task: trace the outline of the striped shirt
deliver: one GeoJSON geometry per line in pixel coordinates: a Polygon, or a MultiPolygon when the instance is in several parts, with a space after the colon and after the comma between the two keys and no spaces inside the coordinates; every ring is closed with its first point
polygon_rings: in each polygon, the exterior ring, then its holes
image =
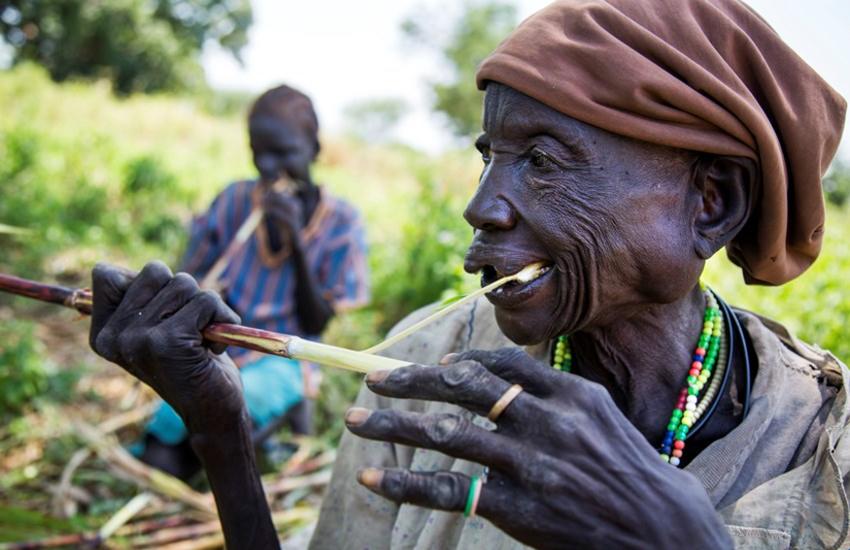
{"type": "MultiPolygon", "coordinates": [[[[369,298],[369,285],[364,231],[358,214],[354,207],[342,200],[331,196],[322,189],[317,207],[300,235],[309,270],[316,276],[323,295],[336,312],[366,304],[369,298]]],[[[269,264],[270,250],[261,250],[267,240],[259,239],[256,231],[233,257],[220,279],[224,290],[222,294],[225,300],[241,317],[244,324],[257,328],[312,338],[318,337],[302,332],[296,310],[296,276],[294,263],[289,256],[273,264],[269,264]]],[[[193,220],[189,244],[184,258],[183,269],[198,279],[202,278],[224,252],[240,227],[261,199],[256,180],[234,182],[217,196],[207,212],[193,220]]],[[[229,354],[239,363],[245,363],[247,350],[230,347],[229,354]]]]}

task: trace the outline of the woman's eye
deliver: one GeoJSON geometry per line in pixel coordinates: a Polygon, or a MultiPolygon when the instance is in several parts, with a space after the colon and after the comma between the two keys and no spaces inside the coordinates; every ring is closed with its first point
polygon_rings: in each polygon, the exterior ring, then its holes
{"type": "Polygon", "coordinates": [[[536,168],[543,169],[552,168],[556,164],[551,157],[540,149],[534,148],[530,153],[530,158],[532,165],[536,168]]]}

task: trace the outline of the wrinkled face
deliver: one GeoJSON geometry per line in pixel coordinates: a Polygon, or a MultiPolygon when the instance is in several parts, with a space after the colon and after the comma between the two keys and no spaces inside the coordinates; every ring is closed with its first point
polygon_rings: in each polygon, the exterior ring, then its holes
{"type": "Polygon", "coordinates": [[[562,334],[605,325],[656,304],[672,302],[687,294],[697,282],[703,263],[694,250],[694,220],[700,195],[691,183],[695,155],[615,135],[568,117],[504,85],[491,83],[486,91],[483,135],[476,142],[485,164],[478,188],[463,215],[476,231],[464,265],[468,272],[481,272],[483,285],[538,260],[552,266],[543,276],[527,284],[512,283],[486,295],[496,307],[497,320],[502,331],[517,344],[535,344],[562,334]]]}
{"type": "Polygon", "coordinates": [[[267,115],[257,115],[249,120],[249,130],[250,144],[253,154],[253,160],[263,182],[272,183],[282,176],[301,182],[309,182],[309,168],[316,155],[316,144],[314,136],[299,126],[279,117],[267,115]]]}

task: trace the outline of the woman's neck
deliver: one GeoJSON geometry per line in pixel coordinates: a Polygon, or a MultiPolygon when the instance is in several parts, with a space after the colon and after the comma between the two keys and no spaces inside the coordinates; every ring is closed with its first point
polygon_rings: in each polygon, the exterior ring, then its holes
{"type": "Polygon", "coordinates": [[[587,379],[599,383],[605,387],[623,413],[653,445],[660,443],[679,393],[683,386],[701,330],[705,308],[705,300],[698,286],[686,296],[677,302],[655,306],[616,323],[570,335],[574,362],[574,372],[587,379]]]}

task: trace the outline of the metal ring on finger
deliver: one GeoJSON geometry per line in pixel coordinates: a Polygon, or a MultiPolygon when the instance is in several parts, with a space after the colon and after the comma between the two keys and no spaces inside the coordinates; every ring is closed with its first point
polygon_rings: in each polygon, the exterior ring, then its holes
{"type": "Polygon", "coordinates": [[[491,422],[495,422],[501,415],[504,411],[511,403],[524,389],[518,384],[512,384],[493,405],[487,416],[491,422]]]}

